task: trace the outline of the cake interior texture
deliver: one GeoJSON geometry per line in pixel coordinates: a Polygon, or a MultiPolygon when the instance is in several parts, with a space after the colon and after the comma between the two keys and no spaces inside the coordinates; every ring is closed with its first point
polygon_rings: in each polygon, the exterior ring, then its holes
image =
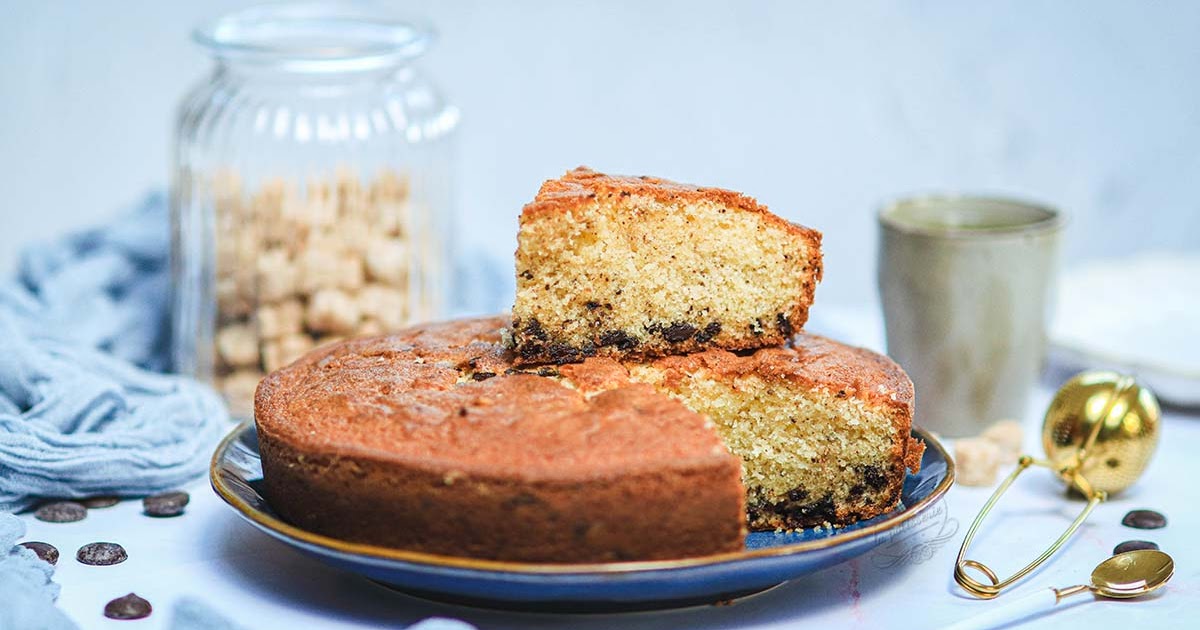
{"type": "Polygon", "coordinates": [[[635,379],[648,382],[714,422],[728,449],[742,460],[742,481],[746,490],[749,525],[752,530],[788,529],[846,524],[887,512],[897,504],[907,466],[918,467],[922,445],[909,438],[909,424],[900,407],[872,406],[842,390],[807,389],[783,380],[773,381],[751,373],[730,379],[717,377],[705,368],[679,376],[652,365],[633,369],[635,379]]]}
{"type": "Polygon", "coordinates": [[[819,232],[780,220],[748,197],[727,191],[690,187],[650,178],[623,178],[576,171],[548,183],[522,214],[516,257],[517,293],[513,311],[513,335],[518,363],[545,362],[564,363],[592,356],[650,357],[690,352],[710,347],[741,349],[781,344],[804,324],[821,268],[819,232]]]}

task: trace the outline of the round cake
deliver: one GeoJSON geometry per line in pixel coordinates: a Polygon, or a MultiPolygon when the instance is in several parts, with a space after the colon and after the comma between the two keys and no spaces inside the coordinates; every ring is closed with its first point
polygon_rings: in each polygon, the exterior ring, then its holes
{"type": "Polygon", "coordinates": [[[256,394],[255,411],[267,499],[282,518],[304,529],[346,540],[439,554],[536,562],[586,562],[680,558],[742,549],[748,522],[756,529],[848,523],[895,508],[906,469],[916,470],[923,445],[911,439],[912,387],[902,370],[884,357],[803,333],[788,347],[764,349],[741,356],[720,349],[639,364],[598,357],[567,366],[517,367],[501,335],[510,320],[494,317],[417,326],[388,336],[347,341],[320,348],[263,380],[256,394]]]}

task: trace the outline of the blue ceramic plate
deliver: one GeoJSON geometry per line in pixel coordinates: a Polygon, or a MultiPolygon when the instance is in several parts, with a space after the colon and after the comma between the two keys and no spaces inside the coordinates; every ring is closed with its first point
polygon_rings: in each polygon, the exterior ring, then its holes
{"type": "Polygon", "coordinates": [[[210,472],[213,489],[247,521],[264,532],[317,559],[407,593],[431,599],[492,608],[572,612],[664,609],[712,603],[756,593],[791,579],[837,564],[859,555],[883,543],[906,537],[907,530],[921,521],[913,519],[934,505],[951,486],[954,474],[952,462],[941,445],[927,433],[915,428],[913,434],[927,444],[920,473],[906,477],[900,506],[890,513],[837,530],[749,534],[743,551],[674,560],[591,564],[533,564],[436,555],[347,542],[306,531],[284,522],[273,512],[261,491],[262,470],[254,424],[246,422],[226,437],[215,452],[210,472]]]}

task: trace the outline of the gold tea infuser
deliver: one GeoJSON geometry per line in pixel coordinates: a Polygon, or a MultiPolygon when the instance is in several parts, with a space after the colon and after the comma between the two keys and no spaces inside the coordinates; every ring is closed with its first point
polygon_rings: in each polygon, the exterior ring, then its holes
{"type": "Polygon", "coordinates": [[[946,628],[946,630],[979,630],[1002,626],[1036,613],[1051,609],[1066,598],[1079,593],[1088,592],[1102,598],[1125,599],[1133,598],[1148,594],[1163,586],[1173,576],[1174,562],[1170,556],[1158,550],[1139,550],[1114,555],[1099,564],[1092,572],[1089,584],[1060,588],[1042,589],[1002,606],[971,617],[946,628]]]}
{"type": "Polygon", "coordinates": [[[1106,371],[1091,371],[1077,374],[1060,388],[1047,410],[1043,424],[1042,441],[1047,456],[1044,461],[1022,454],[1015,470],[1000,484],[981,510],[968,530],[957,557],[953,578],[961,587],[976,597],[990,599],[1030,573],[1056,553],[1075,532],[1096,506],[1111,494],[1129,487],[1141,476],[1156,448],[1159,434],[1160,408],[1153,393],[1128,376],[1106,371]],[[995,572],[981,562],[966,558],[967,551],[980,526],[1000,498],[1022,472],[1033,465],[1051,469],[1063,482],[1083,495],[1087,502],[1082,511],[1060,536],[1037,558],[1008,578],[1000,580],[995,572]],[[967,569],[973,569],[987,578],[989,583],[982,582],[967,574],[967,569]]]}

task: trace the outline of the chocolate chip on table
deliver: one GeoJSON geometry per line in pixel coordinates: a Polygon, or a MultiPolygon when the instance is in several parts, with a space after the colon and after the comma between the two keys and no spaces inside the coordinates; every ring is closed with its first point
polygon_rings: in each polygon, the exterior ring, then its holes
{"type": "Polygon", "coordinates": [[[95,496],[93,497],[89,497],[79,500],[79,503],[90,509],[96,509],[110,507],[116,505],[121,501],[120,497],[114,496],[95,496]]]}
{"type": "Polygon", "coordinates": [[[1131,551],[1144,550],[1159,550],[1159,545],[1153,542],[1137,540],[1130,540],[1118,544],[1113,550],[1113,555],[1131,551]]]}
{"type": "Polygon", "coordinates": [[[118,564],[129,558],[124,548],[117,543],[103,542],[94,542],[82,546],[77,553],[77,560],[84,564],[95,566],[108,566],[118,564]]]}
{"type": "Polygon", "coordinates": [[[175,491],[145,497],[143,501],[144,513],[149,516],[156,517],[171,517],[181,515],[191,499],[186,492],[175,491]]]}
{"type": "Polygon", "coordinates": [[[35,518],[44,522],[57,523],[77,522],[87,517],[87,508],[82,504],[71,501],[57,501],[40,506],[34,513],[35,518]]]}
{"type": "Polygon", "coordinates": [[[104,612],[106,618],[120,620],[133,620],[148,617],[152,611],[152,605],[145,599],[140,597],[132,592],[122,597],[112,600],[105,605],[104,612]]]}
{"type": "Polygon", "coordinates": [[[39,559],[52,565],[56,565],[59,558],[60,554],[57,548],[47,543],[38,541],[21,542],[20,545],[35,552],[39,559]]]}
{"type": "Polygon", "coordinates": [[[1127,513],[1122,520],[1122,524],[1128,527],[1140,529],[1158,529],[1166,526],[1167,522],[1165,516],[1156,511],[1143,509],[1141,510],[1133,510],[1127,513]]]}

